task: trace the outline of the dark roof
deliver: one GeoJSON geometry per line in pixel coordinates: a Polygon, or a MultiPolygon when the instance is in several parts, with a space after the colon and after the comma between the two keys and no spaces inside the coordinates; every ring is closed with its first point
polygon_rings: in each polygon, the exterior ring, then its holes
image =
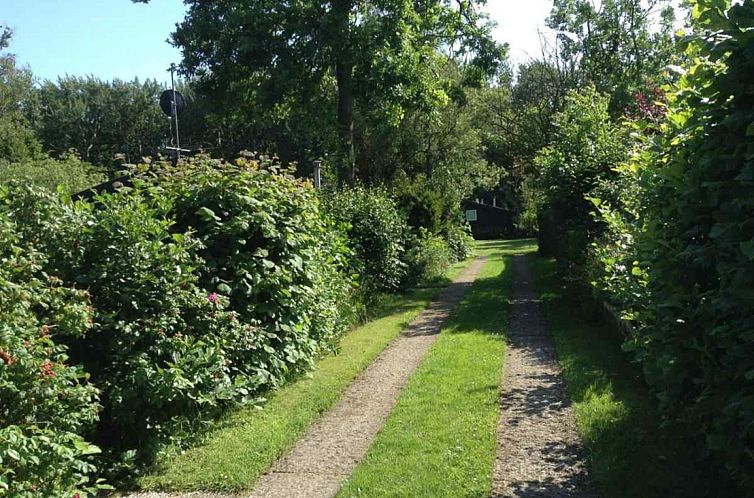
{"type": "Polygon", "coordinates": [[[505,208],[498,206],[494,206],[490,204],[485,204],[470,200],[464,200],[462,205],[474,208],[479,208],[499,211],[504,212],[508,212],[509,210],[505,208]]]}

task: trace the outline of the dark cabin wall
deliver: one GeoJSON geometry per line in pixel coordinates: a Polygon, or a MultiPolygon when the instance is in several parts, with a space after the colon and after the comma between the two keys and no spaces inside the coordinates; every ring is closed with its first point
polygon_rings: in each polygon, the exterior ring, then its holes
{"type": "Polygon", "coordinates": [[[514,225],[513,215],[512,211],[486,204],[479,203],[472,201],[464,201],[462,205],[464,213],[468,210],[477,210],[477,221],[469,221],[474,238],[478,240],[505,238],[512,238],[517,236],[517,231],[514,225]]]}

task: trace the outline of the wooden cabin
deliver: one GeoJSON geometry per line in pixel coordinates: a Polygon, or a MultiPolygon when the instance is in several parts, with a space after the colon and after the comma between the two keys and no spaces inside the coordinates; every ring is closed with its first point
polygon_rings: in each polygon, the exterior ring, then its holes
{"type": "Polygon", "coordinates": [[[475,199],[463,201],[462,206],[465,213],[466,220],[468,221],[475,239],[480,240],[489,239],[512,238],[516,236],[517,231],[514,225],[513,213],[507,209],[495,205],[494,200],[492,204],[484,203],[484,200],[475,199]]]}

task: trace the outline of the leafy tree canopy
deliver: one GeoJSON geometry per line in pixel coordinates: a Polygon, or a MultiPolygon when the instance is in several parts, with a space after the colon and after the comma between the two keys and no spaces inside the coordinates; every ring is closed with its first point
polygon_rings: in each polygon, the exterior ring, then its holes
{"type": "Polygon", "coordinates": [[[672,31],[675,18],[674,10],[669,0],[605,0],[596,3],[589,0],[555,0],[551,13],[547,21],[548,26],[557,31],[560,55],[565,59],[571,61],[578,67],[582,81],[594,84],[597,90],[611,94],[611,111],[613,115],[620,114],[630,102],[633,94],[638,90],[657,85],[658,76],[672,59],[674,52],[672,31]]]}
{"type": "Polygon", "coordinates": [[[340,160],[341,176],[353,180],[355,173],[354,131],[360,108],[381,113],[385,121],[397,125],[409,109],[430,108],[447,103],[449,96],[437,69],[440,62],[450,56],[464,61],[465,83],[479,82],[495,68],[504,55],[504,48],[493,41],[490,35],[490,24],[477,8],[485,0],[348,0],[283,2],[275,0],[217,2],[205,0],[188,0],[189,13],[173,34],[173,43],[183,50],[183,72],[200,77],[205,92],[210,92],[233,108],[240,119],[251,116],[279,129],[304,122],[319,130],[308,132],[311,147],[318,153],[334,152],[340,160]]]}
{"type": "Polygon", "coordinates": [[[66,76],[55,82],[45,81],[39,90],[40,111],[36,123],[37,132],[46,150],[56,155],[61,155],[74,148],[86,161],[105,166],[112,165],[114,156],[122,153],[127,161],[138,161],[141,156],[147,154],[170,136],[169,122],[158,107],[157,100],[163,88],[154,80],[128,82],[119,80],[105,82],[93,77],[66,76]]]}
{"type": "Polygon", "coordinates": [[[0,25],[0,160],[12,161],[25,160],[40,153],[40,146],[29,124],[29,115],[32,111],[35,99],[32,73],[28,69],[17,66],[15,56],[3,51],[9,47],[12,33],[8,27],[0,25]]]}

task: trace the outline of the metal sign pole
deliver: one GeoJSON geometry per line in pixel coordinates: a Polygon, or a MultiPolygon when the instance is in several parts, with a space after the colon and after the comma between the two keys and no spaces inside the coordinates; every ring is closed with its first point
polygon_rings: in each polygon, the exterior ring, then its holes
{"type": "Polygon", "coordinates": [[[180,144],[178,122],[178,115],[176,94],[175,87],[174,78],[175,64],[171,64],[170,67],[171,78],[172,98],[172,112],[175,122],[176,144],[176,152],[177,160],[180,160],[180,152],[181,154],[180,144]]]}

